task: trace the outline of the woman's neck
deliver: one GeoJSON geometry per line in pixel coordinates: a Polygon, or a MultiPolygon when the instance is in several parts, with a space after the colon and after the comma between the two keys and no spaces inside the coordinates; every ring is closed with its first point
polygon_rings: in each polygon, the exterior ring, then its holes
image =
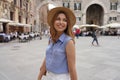
{"type": "Polygon", "coordinates": [[[56,37],[55,35],[56,42],[59,38],[63,33],[64,32],[57,32],[56,37]]]}

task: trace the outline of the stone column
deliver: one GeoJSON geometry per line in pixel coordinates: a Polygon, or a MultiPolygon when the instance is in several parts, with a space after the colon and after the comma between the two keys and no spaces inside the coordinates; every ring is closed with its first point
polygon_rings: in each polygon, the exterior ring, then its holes
{"type": "Polygon", "coordinates": [[[109,18],[108,13],[105,13],[103,21],[103,25],[109,24],[108,23],[109,18]]]}
{"type": "Polygon", "coordinates": [[[6,26],[6,31],[4,32],[8,34],[9,32],[9,26],[7,22],[5,28],[6,26]]]}
{"type": "Polygon", "coordinates": [[[86,24],[86,13],[82,13],[82,23],[85,24],[86,24]]]}

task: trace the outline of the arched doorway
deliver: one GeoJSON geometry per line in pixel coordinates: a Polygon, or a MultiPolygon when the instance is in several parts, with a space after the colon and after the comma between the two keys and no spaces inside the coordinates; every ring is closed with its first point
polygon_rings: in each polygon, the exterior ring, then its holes
{"type": "Polygon", "coordinates": [[[87,9],[86,14],[86,23],[88,24],[92,24],[101,25],[99,26],[103,25],[103,20],[104,22],[103,18],[104,20],[104,13],[103,9],[100,5],[96,4],[94,4],[90,5],[87,9]]]}
{"type": "Polygon", "coordinates": [[[47,18],[48,8],[48,4],[45,4],[41,6],[39,10],[39,22],[41,27],[41,31],[43,31],[47,29],[47,18]]]}
{"type": "Polygon", "coordinates": [[[54,4],[52,5],[58,6],[58,4],[57,4],[52,1],[43,1],[37,6],[36,11],[36,20],[35,31],[40,32],[48,27],[47,22],[47,14],[49,10],[48,5],[50,4],[54,4]]]}
{"type": "Polygon", "coordinates": [[[41,31],[46,31],[44,30],[49,29],[49,27],[47,23],[47,15],[49,10],[55,7],[53,4],[51,4],[47,3],[47,4],[42,5],[39,10],[39,22],[41,27],[41,31]]]}

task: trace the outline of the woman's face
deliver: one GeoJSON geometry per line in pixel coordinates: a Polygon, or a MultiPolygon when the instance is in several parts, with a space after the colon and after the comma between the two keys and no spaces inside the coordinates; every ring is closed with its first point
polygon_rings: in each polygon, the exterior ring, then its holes
{"type": "Polygon", "coordinates": [[[54,28],[55,28],[57,32],[64,32],[64,31],[67,27],[67,19],[64,13],[59,13],[57,17],[54,22],[54,28]]]}

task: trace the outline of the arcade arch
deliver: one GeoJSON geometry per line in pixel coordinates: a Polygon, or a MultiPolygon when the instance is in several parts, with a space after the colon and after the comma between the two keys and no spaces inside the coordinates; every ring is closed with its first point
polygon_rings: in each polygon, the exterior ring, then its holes
{"type": "Polygon", "coordinates": [[[93,7],[90,6],[97,6],[95,7],[99,8],[99,12],[101,10],[102,11],[100,15],[102,16],[101,20],[93,23],[95,23],[95,24],[102,25],[106,24],[106,22],[108,19],[108,14],[107,16],[108,10],[105,5],[101,2],[96,0],[91,1],[89,4],[87,4],[83,10],[82,15],[83,13],[83,24],[92,23],[94,22],[93,21],[89,22],[88,20],[90,19],[87,18],[89,11],[87,14],[88,9],[90,11],[89,9],[93,7]],[[98,22],[98,23],[97,24],[97,22],[98,22]]]}
{"type": "Polygon", "coordinates": [[[36,28],[35,28],[37,32],[41,32],[41,31],[46,29],[47,27],[48,29],[47,21],[47,17],[48,9],[49,11],[48,5],[51,4],[55,6],[60,6],[52,1],[44,1],[39,5],[38,6],[36,9],[36,28]]]}
{"type": "Polygon", "coordinates": [[[103,23],[104,19],[103,21],[104,13],[103,9],[100,5],[96,4],[94,4],[90,5],[87,9],[86,14],[86,23],[88,24],[92,24],[101,25],[99,26],[103,25],[103,23]]]}

